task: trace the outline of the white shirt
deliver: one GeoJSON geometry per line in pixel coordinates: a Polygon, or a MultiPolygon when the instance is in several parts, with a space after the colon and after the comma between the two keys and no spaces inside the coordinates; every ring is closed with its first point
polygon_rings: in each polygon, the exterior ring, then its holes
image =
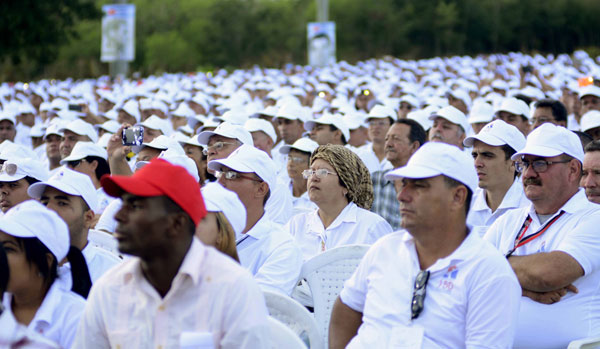
{"type": "Polygon", "coordinates": [[[7,307],[0,315],[0,349],[20,348],[21,349],[42,349],[59,348],[57,344],[28,329],[24,325],[18,324],[11,311],[7,307]]]}
{"type": "Polygon", "coordinates": [[[498,218],[511,209],[523,207],[531,203],[524,194],[522,182],[518,176],[509,188],[497,209],[493,213],[486,201],[485,190],[478,187],[473,195],[472,204],[467,219],[467,224],[471,227],[473,232],[477,232],[481,236],[483,236],[487,230],[498,218]]]}
{"type": "MultiPolygon", "coordinates": [[[[27,326],[28,330],[33,331],[54,342],[63,348],[71,348],[79,322],[85,306],[85,300],[78,295],[70,291],[64,290],[58,282],[54,282],[48,291],[43,301],[29,325],[27,326]]],[[[5,308],[10,309],[12,295],[8,293],[4,294],[3,304],[5,308]]]]}
{"type": "Polygon", "coordinates": [[[122,200],[117,198],[110,202],[108,206],[104,210],[99,219],[95,227],[96,230],[100,230],[112,233],[116,231],[117,222],[114,218],[115,214],[121,209],[122,204],[122,200]]]}
{"type": "Polygon", "coordinates": [[[106,207],[116,198],[112,197],[111,197],[107,194],[105,192],[102,187],[101,187],[96,190],[96,191],[98,202],[97,209],[95,213],[98,214],[102,214],[106,207]]]}
{"type": "Polygon", "coordinates": [[[302,265],[302,253],[289,234],[267,218],[265,214],[247,233],[238,235],[236,239],[237,250],[241,265],[252,273],[262,289],[280,293],[290,296],[299,278],[302,265]]]}
{"type": "Polygon", "coordinates": [[[574,114],[569,114],[571,115],[568,115],[567,125],[568,127],[567,128],[572,131],[580,131],[581,129],[581,127],[574,114]]]}
{"type": "Polygon", "coordinates": [[[393,165],[385,158],[380,162],[372,148],[372,142],[361,147],[357,148],[356,153],[360,158],[368,169],[370,173],[378,171],[384,172],[388,170],[393,168],[393,165]]]}
{"type": "Polygon", "coordinates": [[[266,346],[264,342],[268,340],[267,311],[262,293],[250,275],[232,260],[211,247],[206,247],[195,237],[168,292],[163,299],[142,274],[139,258],[135,257],[114,268],[97,282],[91,290],[73,348],[178,348],[181,333],[212,333],[215,348],[257,348],[266,346]]]}
{"type": "MultiPolygon", "coordinates": [[[[95,246],[88,242],[82,251],[82,253],[86,261],[91,280],[93,284],[107,271],[123,261],[117,256],[105,250],[95,246]]],[[[57,279],[62,285],[65,290],[70,290],[72,287],[72,280],[70,263],[68,262],[59,267],[58,272],[59,278],[57,279]]]]}
{"type": "Polygon", "coordinates": [[[287,182],[285,182],[279,177],[277,180],[275,188],[270,188],[270,195],[265,205],[264,209],[270,219],[277,224],[284,225],[291,218],[293,210],[292,196],[287,187],[287,182]]]}
{"type": "Polygon", "coordinates": [[[353,202],[350,202],[326,229],[318,214],[318,209],[308,213],[303,213],[293,217],[290,221],[283,229],[287,231],[293,236],[296,243],[302,249],[304,261],[305,261],[329,249],[345,245],[360,244],[366,244],[371,245],[381,237],[392,232],[392,228],[386,220],[374,213],[359,207],[353,202]]]}
{"type": "Polygon", "coordinates": [[[298,214],[302,213],[311,212],[318,208],[315,203],[310,200],[308,195],[308,191],[306,191],[299,197],[293,197],[293,186],[290,180],[289,188],[292,195],[292,201],[293,207],[292,218],[298,214]]]}
{"type": "MultiPolygon", "coordinates": [[[[569,292],[558,302],[551,305],[537,303],[526,297],[521,297],[521,309],[518,320],[517,333],[515,340],[515,348],[566,348],[571,340],[600,335],[600,264],[600,234],[598,230],[600,223],[600,206],[588,201],[582,188],[560,209],[566,212],[557,220],[539,237],[515,250],[513,255],[519,256],[552,251],[563,251],[575,259],[584,270],[584,275],[572,283],[580,292],[576,294],[569,292]]],[[[513,248],[515,239],[528,215],[533,218],[526,234],[537,232],[541,226],[532,204],[528,206],[509,211],[495,222],[489,229],[484,238],[492,243],[504,255],[513,248]]]]}
{"type": "Polygon", "coordinates": [[[505,258],[495,249],[476,234],[469,234],[459,247],[447,257],[437,260],[429,269],[430,275],[426,288],[423,311],[415,320],[411,320],[411,305],[415,280],[420,268],[414,240],[406,231],[398,231],[381,238],[369,250],[353,275],[346,283],[340,295],[342,303],[363,314],[362,323],[357,334],[349,344],[347,348],[388,348],[401,343],[408,344],[420,337],[415,333],[423,329],[422,348],[509,348],[513,343],[521,290],[514,273],[505,258]]]}

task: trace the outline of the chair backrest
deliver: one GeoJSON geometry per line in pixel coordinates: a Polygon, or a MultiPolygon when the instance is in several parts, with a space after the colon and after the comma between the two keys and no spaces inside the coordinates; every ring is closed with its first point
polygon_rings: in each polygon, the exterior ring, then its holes
{"type": "Polygon", "coordinates": [[[108,251],[118,256],[120,255],[118,248],[118,243],[116,239],[111,234],[98,230],[90,229],[88,232],[88,241],[93,245],[108,251]]]}
{"type": "Polygon", "coordinates": [[[600,348],[600,337],[594,337],[592,338],[587,338],[573,341],[569,343],[568,348],[569,349],[593,349],[600,348]]]}
{"type": "Polygon", "coordinates": [[[307,347],[297,335],[289,328],[284,324],[269,315],[268,319],[270,335],[271,345],[270,347],[274,349],[286,348],[287,349],[306,349],[307,347]]]}
{"type": "Polygon", "coordinates": [[[302,269],[300,278],[306,280],[312,293],[315,319],[318,325],[325,344],[328,343],[328,329],[332,308],[335,301],[342,289],[345,281],[351,277],[370,245],[348,245],[335,248],[324,252],[312,258],[304,263],[302,269]]]}
{"type": "Polygon", "coordinates": [[[311,349],[320,349],[324,347],[323,339],[313,316],[304,306],[290,297],[277,293],[269,291],[263,291],[267,307],[271,316],[287,326],[302,339],[306,338],[311,349]]]}

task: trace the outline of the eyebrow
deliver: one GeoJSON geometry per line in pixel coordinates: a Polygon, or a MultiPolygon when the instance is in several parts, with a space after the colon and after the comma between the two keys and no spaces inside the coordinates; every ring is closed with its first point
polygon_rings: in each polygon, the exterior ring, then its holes
{"type": "MultiPolygon", "coordinates": [[[[70,201],[70,198],[68,196],[64,195],[57,195],[53,197],[54,199],[61,200],[70,201]]],[[[49,200],[50,198],[50,197],[46,195],[42,195],[40,198],[40,200],[49,200]]]]}

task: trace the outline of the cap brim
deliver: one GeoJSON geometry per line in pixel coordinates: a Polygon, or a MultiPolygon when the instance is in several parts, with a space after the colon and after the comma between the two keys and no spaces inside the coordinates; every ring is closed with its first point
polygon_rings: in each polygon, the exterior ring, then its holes
{"type": "Polygon", "coordinates": [[[279,152],[282,154],[289,154],[289,153],[292,148],[292,146],[290,145],[284,145],[280,147],[279,152]]]}
{"type": "Polygon", "coordinates": [[[484,133],[485,134],[480,134],[473,136],[468,137],[462,142],[465,146],[469,147],[473,146],[475,140],[478,140],[488,145],[493,146],[501,146],[506,144],[507,143],[496,137],[490,134],[484,133]]]}
{"type": "Polygon", "coordinates": [[[387,173],[384,178],[388,180],[394,180],[404,178],[418,179],[434,177],[443,174],[437,170],[432,169],[427,167],[416,165],[406,166],[394,170],[387,173]]]}
{"type": "Polygon", "coordinates": [[[197,136],[197,140],[198,142],[201,146],[205,146],[208,145],[208,142],[211,136],[212,137],[213,135],[217,135],[217,133],[212,131],[203,131],[197,136]]]}
{"type": "Polygon", "coordinates": [[[212,170],[219,170],[223,166],[227,167],[235,171],[243,173],[254,173],[254,170],[238,162],[232,160],[228,158],[223,159],[213,160],[207,163],[208,168],[212,170]]]}
{"type": "Polygon", "coordinates": [[[13,182],[17,181],[26,177],[26,174],[16,174],[13,176],[11,176],[5,173],[1,173],[3,174],[0,174],[0,182],[13,182]]]}
{"type": "Polygon", "coordinates": [[[164,192],[156,188],[152,185],[146,182],[141,181],[140,179],[127,176],[114,176],[104,175],[101,180],[101,184],[105,192],[112,197],[119,197],[125,192],[133,194],[133,195],[147,197],[164,195],[164,192]]]}
{"type": "Polygon", "coordinates": [[[26,229],[19,224],[15,222],[10,220],[5,219],[0,221],[0,230],[11,236],[25,238],[36,237],[36,235],[31,233],[28,229],[26,229]]]}
{"type": "Polygon", "coordinates": [[[81,160],[87,157],[85,156],[73,156],[72,154],[67,157],[59,161],[61,165],[65,165],[69,162],[74,161],[81,160]]]}
{"type": "Polygon", "coordinates": [[[526,155],[531,155],[543,157],[552,157],[560,155],[564,153],[562,151],[547,147],[536,145],[529,145],[520,151],[511,156],[512,161],[518,160],[521,156],[526,155]]]}

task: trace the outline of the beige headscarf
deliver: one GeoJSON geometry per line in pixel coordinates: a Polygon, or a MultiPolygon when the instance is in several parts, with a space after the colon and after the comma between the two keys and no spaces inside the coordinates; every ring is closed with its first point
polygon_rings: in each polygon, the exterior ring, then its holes
{"type": "Polygon", "coordinates": [[[321,159],[329,163],[336,171],[342,184],[348,191],[347,197],[349,201],[353,202],[358,206],[366,210],[370,210],[374,197],[372,184],[369,171],[360,158],[353,152],[344,146],[327,144],[329,145],[319,146],[312,154],[310,161],[311,165],[317,159],[321,159]]]}

